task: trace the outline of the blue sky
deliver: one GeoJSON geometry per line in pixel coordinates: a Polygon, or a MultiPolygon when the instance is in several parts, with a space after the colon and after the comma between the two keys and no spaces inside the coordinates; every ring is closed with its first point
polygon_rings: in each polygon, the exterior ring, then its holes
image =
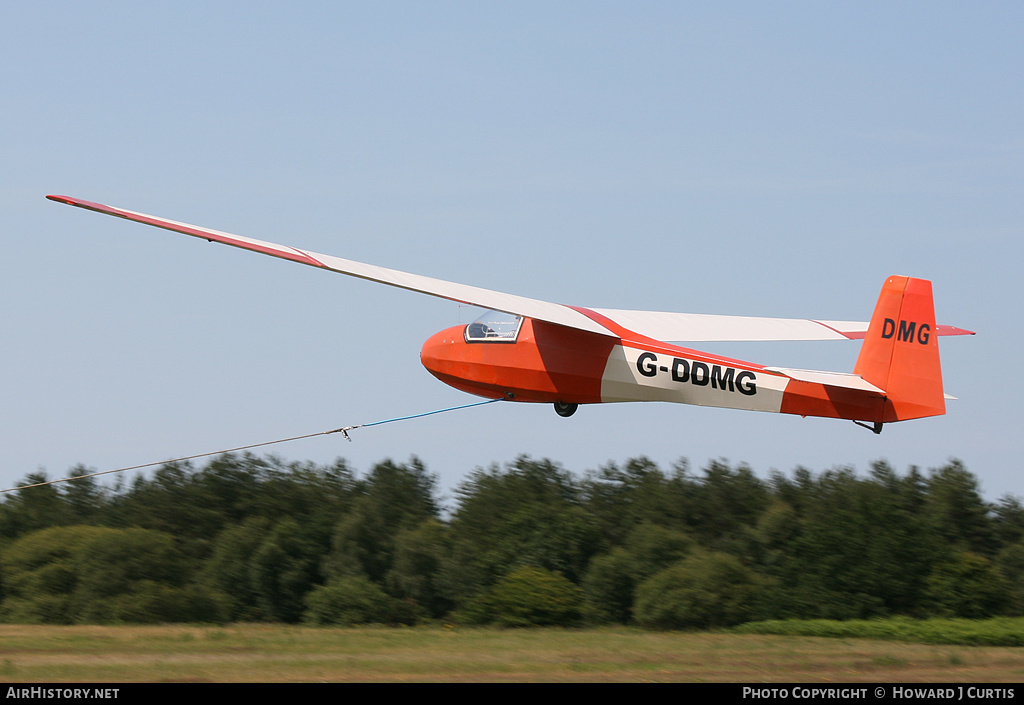
{"type": "MultiPolygon", "coordinates": [[[[411,414],[474,400],[434,380],[418,363],[419,346],[433,332],[476,316],[456,305],[46,202],[45,194],[60,193],[334,255],[548,300],[584,306],[857,320],[868,318],[886,275],[903,274],[933,279],[938,320],[978,331],[978,336],[941,341],[946,390],[959,398],[942,418],[890,425],[878,437],[847,422],[661,404],[594,405],[562,420],[547,406],[499,404],[356,431],[351,444],[334,435],[274,448],[289,460],[347,459],[362,473],[383,458],[420,457],[449,490],[476,467],[511,461],[520,453],[551,458],[577,473],[645,454],[666,468],[684,456],[696,470],[713,458],[748,464],[759,474],[889,461],[901,472],[961,458],[990,499],[1024,492],[1016,465],[1021,458],[1022,240],[1024,233],[1024,7],[1020,3],[350,2],[44,2],[0,6],[0,129],[2,226],[0,276],[5,318],[0,379],[6,411],[0,429],[0,485],[7,487],[40,468],[55,478],[77,463],[103,470],[411,414]]],[[[856,342],[705,346],[758,363],[843,371],[853,369],[856,342]]]]}

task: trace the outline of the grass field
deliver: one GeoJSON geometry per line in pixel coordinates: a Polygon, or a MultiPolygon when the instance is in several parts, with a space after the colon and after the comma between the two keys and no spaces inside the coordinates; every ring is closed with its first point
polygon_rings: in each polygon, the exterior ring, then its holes
{"type": "Polygon", "coordinates": [[[697,633],[661,633],[622,628],[575,630],[536,629],[518,630],[447,628],[314,628],[274,625],[112,627],[108,626],[34,626],[0,625],[0,682],[91,683],[132,682],[452,682],[525,681],[562,682],[672,681],[677,682],[1014,682],[1024,681],[1024,648],[941,646],[858,639],[697,633]]]}

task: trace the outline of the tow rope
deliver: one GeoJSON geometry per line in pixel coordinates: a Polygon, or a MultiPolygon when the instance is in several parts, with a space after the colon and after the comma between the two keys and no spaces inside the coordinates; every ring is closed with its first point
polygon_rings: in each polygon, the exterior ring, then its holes
{"type": "Polygon", "coordinates": [[[20,490],[93,477],[179,462],[216,455],[230,453],[324,435],[341,433],[349,442],[353,441],[348,432],[358,429],[371,427],[393,422],[413,419],[502,401],[506,398],[498,398],[410,415],[398,417],[362,424],[354,425],[323,431],[231,448],[127,467],[64,478],[0,490],[0,494],[20,490]]]}

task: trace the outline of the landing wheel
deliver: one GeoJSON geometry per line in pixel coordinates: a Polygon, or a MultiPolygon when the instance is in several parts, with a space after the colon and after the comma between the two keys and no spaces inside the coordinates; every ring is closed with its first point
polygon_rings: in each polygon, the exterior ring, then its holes
{"type": "Polygon", "coordinates": [[[554,404],[555,413],[562,417],[570,417],[578,410],[578,404],[574,403],[556,402],[554,404]]]}

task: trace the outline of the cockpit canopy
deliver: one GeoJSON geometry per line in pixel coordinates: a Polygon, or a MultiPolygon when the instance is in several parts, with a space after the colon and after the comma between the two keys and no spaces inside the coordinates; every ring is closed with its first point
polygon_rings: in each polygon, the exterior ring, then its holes
{"type": "Polygon", "coordinates": [[[522,318],[512,314],[492,310],[488,311],[466,326],[465,331],[465,342],[495,342],[514,343],[517,339],[522,322],[522,318]]]}

